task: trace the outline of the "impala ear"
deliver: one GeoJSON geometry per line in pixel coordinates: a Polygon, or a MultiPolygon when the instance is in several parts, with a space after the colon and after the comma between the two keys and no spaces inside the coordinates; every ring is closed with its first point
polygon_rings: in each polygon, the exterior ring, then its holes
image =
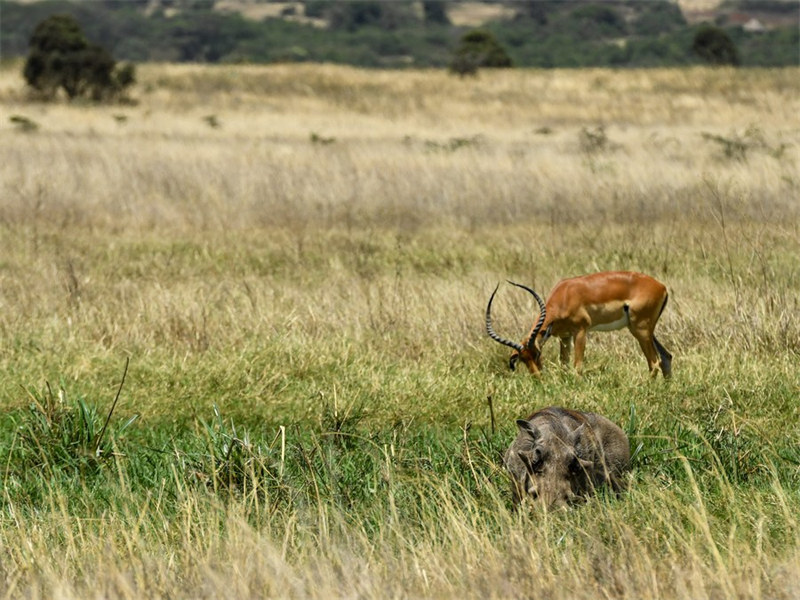
{"type": "Polygon", "coordinates": [[[552,324],[550,324],[545,330],[542,336],[542,344],[550,338],[552,334],[552,324]]]}

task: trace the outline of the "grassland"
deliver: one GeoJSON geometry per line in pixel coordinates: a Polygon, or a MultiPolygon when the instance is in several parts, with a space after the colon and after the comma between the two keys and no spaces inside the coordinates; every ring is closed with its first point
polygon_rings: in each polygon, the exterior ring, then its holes
{"type": "MultiPolygon", "coordinates": [[[[461,80],[439,72],[362,71],[332,66],[208,67],[141,66],[136,105],[104,107],[27,103],[16,65],[0,71],[0,459],[0,595],[5,598],[485,597],[490,598],[795,598],[800,580],[800,296],[800,79],[798,70],[510,71],[461,80]],[[506,371],[507,351],[484,336],[482,314],[491,289],[507,277],[546,291],[561,277],[601,269],[637,269],[662,279],[671,292],[658,337],[675,355],[672,381],[650,380],[635,341],[624,332],[591,337],[582,378],[557,366],[557,343],[546,347],[543,379],[506,371]],[[630,492],[556,513],[513,512],[499,457],[514,435],[514,419],[550,403],[600,412],[627,430],[634,453],[630,492]]],[[[521,337],[534,317],[529,298],[506,286],[496,300],[496,328],[509,338],[521,337]]]]}

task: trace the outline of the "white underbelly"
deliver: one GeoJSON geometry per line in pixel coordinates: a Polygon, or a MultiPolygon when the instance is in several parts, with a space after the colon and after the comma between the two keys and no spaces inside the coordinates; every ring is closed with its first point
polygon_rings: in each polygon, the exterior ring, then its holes
{"type": "Polygon", "coordinates": [[[620,319],[610,322],[596,325],[589,328],[589,331],[612,331],[621,329],[627,327],[629,323],[629,319],[627,314],[623,314],[623,315],[620,319]]]}

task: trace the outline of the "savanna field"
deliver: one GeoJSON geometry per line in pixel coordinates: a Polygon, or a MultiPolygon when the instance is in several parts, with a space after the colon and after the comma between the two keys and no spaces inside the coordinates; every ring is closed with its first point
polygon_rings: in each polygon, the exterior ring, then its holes
{"type": "MultiPolygon", "coordinates": [[[[28,103],[18,63],[0,68],[0,593],[3,598],[686,598],[797,599],[800,582],[800,77],[798,70],[509,70],[460,79],[440,71],[365,71],[333,66],[140,66],[133,104],[106,106],[28,103]],[[582,377],[559,365],[557,341],[545,345],[543,378],[507,371],[508,350],[486,337],[483,312],[494,286],[511,278],[546,293],[563,277],[616,268],[643,271],[666,283],[671,297],[655,332],[674,357],[672,380],[651,379],[635,339],[625,331],[589,335],[582,377]],[[549,404],[601,413],[629,435],[633,458],[628,491],[559,511],[514,510],[501,456],[516,434],[515,420],[549,404]]],[[[537,315],[531,296],[504,283],[492,307],[497,333],[520,341],[537,315]]]]}

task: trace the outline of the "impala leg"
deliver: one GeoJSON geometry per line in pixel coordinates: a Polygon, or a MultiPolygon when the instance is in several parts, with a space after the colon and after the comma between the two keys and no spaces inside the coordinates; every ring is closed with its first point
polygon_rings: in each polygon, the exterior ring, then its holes
{"type": "Polygon", "coordinates": [[[657,374],[660,366],[660,362],[652,334],[648,332],[641,332],[637,330],[632,330],[632,333],[639,343],[641,349],[647,360],[651,376],[655,377],[657,374]]]}
{"type": "Polygon", "coordinates": [[[586,329],[581,329],[575,334],[574,339],[575,356],[574,361],[574,365],[577,372],[581,372],[587,334],[586,329]]]}
{"type": "Polygon", "coordinates": [[[560,342],[560,360],[562,365],[568,365],[572,348],[572,337],[562,337],[564,338],[559,338],[560,342]]]}
{"type": "Polygon", "coordinates": [[[657,339],[653,335],[653,343],[660,357],[660,364],[662,373],[665,378],[671,377],[671,364],[672,356],[657,339]]]}

